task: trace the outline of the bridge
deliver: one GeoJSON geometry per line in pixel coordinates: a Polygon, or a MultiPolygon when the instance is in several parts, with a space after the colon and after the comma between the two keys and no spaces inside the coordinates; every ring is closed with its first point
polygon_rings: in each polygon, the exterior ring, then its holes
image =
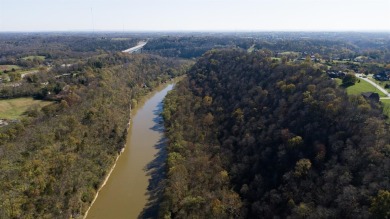
{"type": "Polygon", "coordinates": [[[147,41],[142,41],[138,43],[137,46],[135,46],[131,48],[124,50],[121,52],[127,53],[131,53],[129,54],[134,53],[140,51],[147,43],[147,41]]]}

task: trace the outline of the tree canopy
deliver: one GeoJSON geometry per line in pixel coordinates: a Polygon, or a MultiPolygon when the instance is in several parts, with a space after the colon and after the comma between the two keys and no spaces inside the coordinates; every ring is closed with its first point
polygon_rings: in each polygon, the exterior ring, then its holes
{"type": "Polygon", "coordinates": [[[390,189],[390,146],[389,127],[385,122],[379,106],[371,105],[361,96],[349,96],[310,62],[299,64],[273,62],[268,52],[261,51],[249,53],[238,50],[212,50],[203,55],[188,73],[188,79],[179,85],[166,99],[164,114],[169,141],[168,180],[161,215],[170,218],[270,218],[274,217],[313,218],[364,218],[382,216],[389,213],[386,203],[387,194],[390,189]]]}
{"type": "Polygon", "coordinates": [[[35,109],[28,110],[27,115],[21,122],[0,128],[0,218],[81,218],[89,206],[118,154],[124,146],[130,114],[130,106],[152,89],[172,77],[183,74],[188,62],[147,55],[128,55],[120,53],[115,53],[102,56],[90,58],[87,63],[79,66],[76,74],[50,81],[48,86],[43,88],[39,87],[34,91],[42,89],[41,98],[55,100],[55,102],[39,110],[35,109]]]}

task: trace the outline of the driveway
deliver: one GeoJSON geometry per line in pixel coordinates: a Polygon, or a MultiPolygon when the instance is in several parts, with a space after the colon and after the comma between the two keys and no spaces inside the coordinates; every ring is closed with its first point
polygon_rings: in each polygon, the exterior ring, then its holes
{"type": "Polygon", "coordinates": [[[362,76],[362,74],[355,74],[358,78],[363,80],[369,83],[375,87],[387,96],[388,97],[383,97],[380,99],[390,99],[390,93],[385,89],[379,85],[367,78],[362,76]]]}

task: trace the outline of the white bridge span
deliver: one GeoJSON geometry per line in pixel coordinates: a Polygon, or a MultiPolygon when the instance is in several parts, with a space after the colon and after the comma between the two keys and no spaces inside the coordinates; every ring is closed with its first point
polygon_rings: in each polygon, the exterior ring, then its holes
{"type": "Polygon", "coordinates": [[[124,50],[121,52],[128,53],[133,53],[138,51],[142,49],[147,43],[147,41],[142,41],[138,43],[137,46],[135,46],[131,48],[124,50]]]}

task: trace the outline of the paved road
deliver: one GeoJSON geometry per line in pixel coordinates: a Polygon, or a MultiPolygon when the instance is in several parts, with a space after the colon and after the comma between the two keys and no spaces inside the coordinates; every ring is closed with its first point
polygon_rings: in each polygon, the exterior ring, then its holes
{"type": "Polygon", "coordinates": [[[129,53],[133,53],[143,48],[147,43],[147,41],[142,41],[140,42],[139,42],[137,46],[127,49],[121,52],[129,53]]]}
{"type": "Polygon", "coordinates": [[[388,97],[386,97],[380,99],[390,99],[390,95],[388,91],[387,90],[383,88],[379,85],[367,78],[363,78],[361,74],[356,74],[357,77],[363,80],[364,80],[372,85],[385,94],[388,97]]]}

